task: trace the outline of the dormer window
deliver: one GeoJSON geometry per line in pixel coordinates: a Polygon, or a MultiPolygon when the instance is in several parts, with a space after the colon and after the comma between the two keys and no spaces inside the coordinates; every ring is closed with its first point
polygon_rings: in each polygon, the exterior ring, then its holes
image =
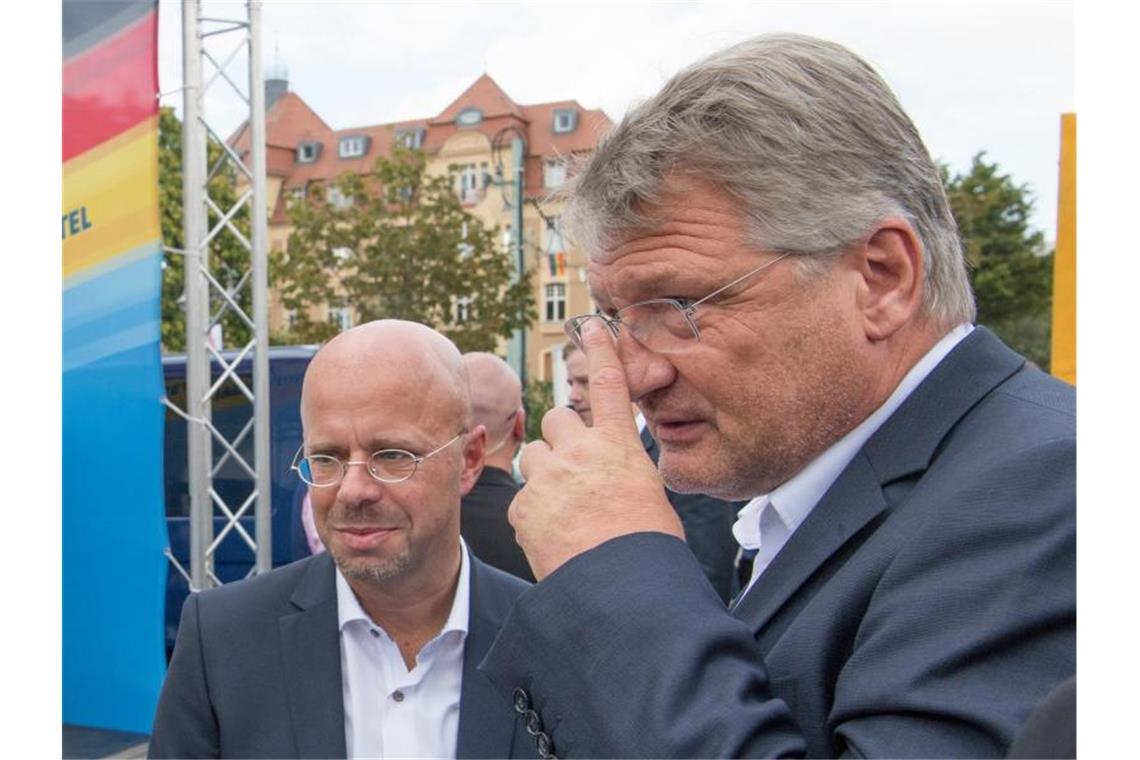
{"type": "Polygon", "coordinates": [[[577,109],[555,109],[553,113],[553,131],[557,134],[569,133],[574,131],[577,125],[577,109]]]}
{"type": "Polygon", "coordinates": [[[369,137],[362,135],[355,135],[341,138],[338,147],[338,154],[340,158],[354,158],[364,156],[367,152],[369,145],[369,137]]]}
{"type": "Polygon", "coordinates": [[[306,141],[297,145],[296,156],[297,163],[313,163],[318,159],[321,148],[321,143],[316,141],[306,141]]]}
{"type": "Polygon", "coordinates": [[[456,118],[456,122],[459,126],[468,127],[477,125],[483,121],[483,113],[478,109],[473,107],[469,107],[460,112],[456,118]]]}
{"type": "Polygon", "coordinates": [[[417,128],[398,130],[395,136],[397,144],[409,149],[422,149],[426,128],[417,128]]]}

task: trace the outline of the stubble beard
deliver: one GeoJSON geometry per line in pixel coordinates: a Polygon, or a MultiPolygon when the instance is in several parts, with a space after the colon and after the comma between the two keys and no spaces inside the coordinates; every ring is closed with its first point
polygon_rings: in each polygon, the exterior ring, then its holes
{"type": "Polygon", "coordinates": [[[333,553],[333,559],[346,579],[374,585],[387,583],[408,574],[413,565],[413,557],[410,550],[405,550],[391,557],[384,558],[364,557],[360,558],[339,556],[333,553]]]}
{"type": "Polygon", "coordinates": [[[785,377],[769,376],[767,382],[800,388],[800,392],[790,396],[766,393],[749,383],[740,384],[731,392],[738,400],[733,405],[746,429],[735,431],[716,429],[710,443],[671,453],[663,446],[658,464],[660,474],[668,487],[679,493],[701,493],[729,500],[749,499],[770,492],[797,474],[813,460],[850,431],[867,415],[859,403],[865,394],[864,383],[850,357],[824,344],[816,344],[811,363],[794,366],[785,377]],[[760,418],[748,414],[749,410],[763,410],[760,418]]]}
{"type": "MultiPolygon", "coordinates": [[[[335,541],[329,541],[330,537],[321,536],[322,540],[337,566],[346,579],[372,584],[382,584],[399,578],[409,573],[415,565],[415,554],[410,546],[391,556],[384,557],[364,556],[355,556],[346,551],[342,552],[337,549],[335,541]]],[[[357,522],[367,522],[369,509],[362,507],[347,507],[335,516],[339,522],[350,524],[357,522]]],[[[318,527],[318,535],[322,532],[318,527]]]]}

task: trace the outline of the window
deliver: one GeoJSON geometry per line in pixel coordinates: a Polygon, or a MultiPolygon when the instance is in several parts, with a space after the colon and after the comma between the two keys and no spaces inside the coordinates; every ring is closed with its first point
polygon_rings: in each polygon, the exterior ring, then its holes
{"type": "Polygon", "coordinates": [[[337,185],[328,185],[326,195],[328,204],[339,210],[347,209],[353,205],[353,197],[345,195],[337,185]]]}
{"type": "Polygon", "coordinates": [[[321,148],[321,143],[312,141],[298,143],[296,154],[296,159],[298,163],[313,163],[318,159],[321,148]]]}
{"type": "Polygon", "coordinates": [[[419,149],[422,147],[426,131],[424,128],[416,128],[412,129],[397,130],[395,137],[397,143],[402,146],[409,149],[419,149]]]}
{"type": "Polygon", "coordinates": [[[456,118],[456,122],[459,126],[466,127],[477,125],[483,121],[483,116],[480,110],[472,106],[461,111],[456,118]]]}
{"type": "Polygon", "coordinates": [[[287,329],[291,331],[297,326],[298,318],[298,313],[296,309],[287,309],[285,313],[285,317],[287,329]]]}
{"type": "Polygon", "coordinates": [[[566,179],[567,171],[565,162],[557,158],[549,158],[544,160],[543,168],[544,186],[547,189],[555,189],[560,187],[565,183],[566,179]]]}
{"type": "Polygon", "coordinates": [[[467,241],[468,235],[468,221],[463,221],[461,225],[461,235],[462,241],[458,245],[458,250],[460,258],[465,259],[473,255],[474,251],[474,246],[467,241]]]}
{"type": "Polygon", "coordinates": [[[456,191],[462,203],[467,204],[475,204],[483,198],[483,191],[479,167],[474,163],[457,165],[456,186],[456,191]]]}
{"type": "Polygon", "coordinates": [[[365,156],[369,146],[369,140],[366,136],[360,135],[341,138],[338,147],[338,154],[340,158],[351,158],[365,156]]]}
{"type": "Polygon", "coordinates": [[[562,233],[559,215],[548,218],[544,233],[545,240],[544,249],[551,278],[565,279],[567,270],[567,247],[562,233]]]}
{"type": "Polygon", "coordinates": [[[333,302],[329,304],[328,315],[328,321],[337,326],[340,331],[344,331],[352,328],[352,317],[350,308],[344,305],[343,302],[333,302]]]}
{"type": "Polygon", "coordinates": [[[553,129],[555,133],[559,134],[573,132],[577,124],[577,109],[555,109],[553,114],[554,118],[553,129]]]}
{"type": "Polygon", "coordinates": [[[455,299],[455,322],[460,323],[467,322],[471,317],[471,310],[472,298],[468,296],[463,296],[455,299]]]}
{"type": "Polygon", "coordinates": [[[544,297],[545,308],[544,306],[545,321],[550,322],[563,322],[566,318],[566,286],[562,283],[550,283],[545,286],[544,297]]]}

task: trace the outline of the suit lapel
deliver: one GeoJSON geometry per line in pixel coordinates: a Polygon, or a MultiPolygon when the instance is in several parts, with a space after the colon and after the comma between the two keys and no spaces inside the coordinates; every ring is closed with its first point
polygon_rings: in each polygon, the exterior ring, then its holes
{"type": "Polygon", "coordinates": [[[298,757],[346,757],[346,752],[340,649],[334,564],[326,552],[314,558],[290,600],[299,611],[280,617],[279,626],[286,679],[287,694],[298,757]]]}
{"type": "Polygon", "coordinates": [[[944,358],[870,439],[840,475],[748,593],[733,607],[732,613],[759,632],[826,562],[889,507],[883,488],[900,479],[926,470],[946,435],[971,408],[1024,364],[1024,360],[1006,347],[988,330],[978,327],[944,358]]]}
{"type": "Polygon", "coordinates": [[[860,453],[848,466],[772,561],[762,576],[732,610],[733,614],[759,631],[822,565],[886,507],[878,477],[864,456],[860,453]]]}
{"type": "Polygon", "coordinates": [[[471,563],[470,609],[468,631],[465,643],[460,705],[460,719],[457,742],[457,758],[494,757],[510,757],[517,720],[513,720],[514,710],[493,686],[488,677],[477,669],[496,637],[510,605],[510,600],[499,600],[490,584],[485,566],[469,552],[471,563]]]}

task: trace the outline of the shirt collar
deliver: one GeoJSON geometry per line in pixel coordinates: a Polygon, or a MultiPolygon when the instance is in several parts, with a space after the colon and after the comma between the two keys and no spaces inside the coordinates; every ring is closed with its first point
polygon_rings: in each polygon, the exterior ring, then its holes
{"type": "Polygon", "coordinates": [[[798,473],[769,493],[755,497],[738,512],[738,519],[732,530],[735,537],[744,549],[755,549],[761,545],[759,518],[765,506],[770,504],[787,528],[789,534],[799,526],[866,442],[952,349],[974,329],[972,324],[964,323],[950,330],[911,368],[885,402],[859,425],[813,460],[798,473]]]}
{"type": "MultiPolygon", "coordinates": [[[[461,560],[460,571],[453,601],[449,614],[437,637],[452,631],[466,635],[468,631],[470,600],[470,560],[465,542],[460,537],[461,560]]],[[[339,568],[336,567],[336,582],[339,629],[343,632],[346,627],[355,621],[361,621],[370,626],[375,625],[382,628],[380,624],[373,620],[364,609],[339,568]]]]}

